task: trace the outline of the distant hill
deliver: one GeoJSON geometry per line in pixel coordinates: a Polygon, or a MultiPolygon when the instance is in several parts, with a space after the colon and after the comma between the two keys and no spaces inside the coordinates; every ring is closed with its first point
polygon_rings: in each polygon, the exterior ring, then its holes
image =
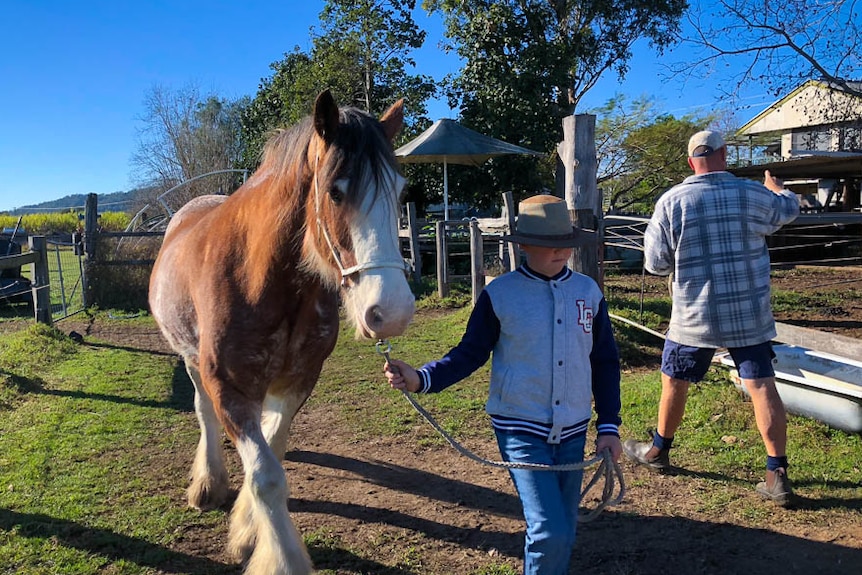
{"type": "MultiPolygon", "coordinates": [[[[87,194],[72,194],[59,199],[20,207],[6,213],[13,215],[21,215],[35,213],[41,213],[53,211],[64,211],[76,208],[83,209],[86,203],[87,194]]],[[[134,209],[140,193],[145,190],[135,189],[127,192],[117,192],[105,194],[98,194],[98,205],[100,211],[124,211],[134,209]]]]}

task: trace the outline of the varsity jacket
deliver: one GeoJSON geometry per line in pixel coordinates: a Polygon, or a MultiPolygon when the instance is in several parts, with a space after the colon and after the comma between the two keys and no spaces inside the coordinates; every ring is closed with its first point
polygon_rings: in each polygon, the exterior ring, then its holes
{"type": "Polygon", "coordinates": [[[597,433],[618,435],[620,404],[620,368],[618,351],[613,335],[606,303],[599,288],[591,278],[565,268],[551,279],[523,266],[494,280],[481,293],[473,310],[461,341],[442,358],[426,364],[419,369],[420,393],[439,392],[469,375],[492,357],[490,383],[486,409],[494,427],[501,430],[526,432],[543,437],[551,444],[585,433],[591,417],[592,400],[595,402],[597,433]]]}

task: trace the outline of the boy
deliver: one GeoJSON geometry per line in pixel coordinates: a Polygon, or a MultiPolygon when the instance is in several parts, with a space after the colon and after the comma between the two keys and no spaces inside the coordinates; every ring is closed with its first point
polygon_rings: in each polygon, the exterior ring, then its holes
{"type": "MultiPolygon", "coordinates": [[[[460,343],[442,358],[415,369],[401,360],[392,360],[383,367],[392,388],[424,393],[436,393],[470,375],[492,357],[489,396],[486,405],[504,461],[554,465],[581,463],[584,458],[586,433],[594,399],[597,413],[597,452],[608,448],[616,462],[622,451],[619,435],[620,387],[619,357],[603,295],[593,280],[566,267],[573,247],[595,243],[590,234],[572,226],[566,202],[553,196],[539,195],[520,202],[516,233],[503,239],[519,244],[526,257],[525,265],[496,279],[480,294],[460,343]]],[[[567,571],[575,538],[583,472],[512,469],[510,474],[521,501],[526,522],[524,575],[564,575],[567,571]]]]}

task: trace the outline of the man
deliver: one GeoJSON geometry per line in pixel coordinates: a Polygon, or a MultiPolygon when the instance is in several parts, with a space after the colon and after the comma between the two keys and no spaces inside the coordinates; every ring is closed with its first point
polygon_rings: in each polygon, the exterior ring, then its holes
{"type": "Polygon", "coordinates": [[[644,236],[645,269],[656,275],[672,275],[672,314],[662,356],[662,387],[657,426],[652,442],[625,441],[622,449],[631,460],[661,472],[670,468],[669,451],[683,416],[690,383],[702,381],[717,347],[728,348],[752,401],[756,422],[767,452],[766,479],[755,487],[760,496],[786,507],[792,498],[786,451],[786,412],[775,386],[771,341],[777,335],[770,303],[770,265],[766,237],[797,217],[800,208],[795,194],[783,188],[783,182],[766,171],[764,184],[738,178],[727,172],[727,147],[719,133],[703,130],[692,136],[688,144],[688,163],[694,174],[661,196],[644,236]]]}

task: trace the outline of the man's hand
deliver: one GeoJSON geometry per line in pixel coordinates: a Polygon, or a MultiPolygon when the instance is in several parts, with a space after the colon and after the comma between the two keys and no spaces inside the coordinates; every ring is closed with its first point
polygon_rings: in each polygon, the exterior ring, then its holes
{"type": "Polygon", "coordinates": [[[764,175],[764,186],[776,193],[778,193],[784,190],[784,183],[782,179],[772,176],[769,170],[765,170],[764,175]]]}

